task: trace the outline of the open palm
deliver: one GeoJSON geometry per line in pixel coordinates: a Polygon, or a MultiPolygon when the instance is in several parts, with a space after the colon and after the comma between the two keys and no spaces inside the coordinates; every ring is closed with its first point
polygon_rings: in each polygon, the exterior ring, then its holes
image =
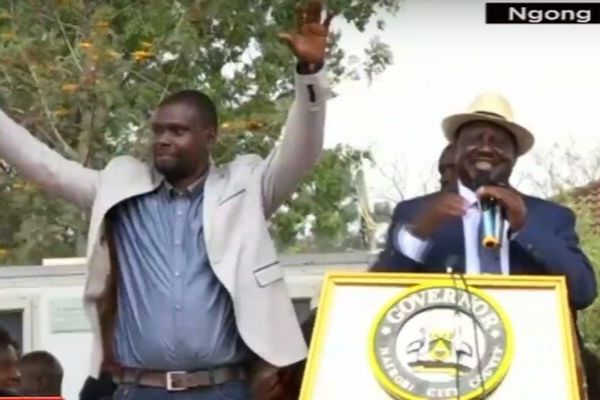
{"type": "Polygon", "coordinates": [[[278,36],[287,43],[299,61],[311,64],[318,64],[323,63],[326,54],[328,34],[331,21],[334,15],[332,13],[328,13],[324,21],[320,21],[323,8],[322,0],[310,0],[306,7],[299,7],[297,10],[297,28],[295,32],[282,33],[278,36]]]}

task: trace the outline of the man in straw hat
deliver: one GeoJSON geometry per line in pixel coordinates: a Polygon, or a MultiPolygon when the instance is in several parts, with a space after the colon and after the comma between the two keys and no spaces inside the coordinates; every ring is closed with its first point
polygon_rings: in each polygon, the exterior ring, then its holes
{"type": "Polygon", "coordinates": [[[509,178],[518,158],[528,152],[534,144],[534,137],[527,129],[514,122],[510,104],[503,96],[487,92],[476,99],[466,113],[457,114],[444,119],[442,125],[446,138],[454,145],[457,180],[457,188],[453,191],[432,194],[399,203],[394,211],[386,245],[373,267],[372,271],[415,272],[446,272],[449,266],[456,272],[473,274],[484,273],[542,275],[561,275],[566,276],[571,307],[581,309],[591,304],[596,296],[596,280],[589,260],[579,247],[579,240],[575,230],[575,216],[571,210],[545,200],[520,194],[508,185],[509,178]],[[481,213],[478,200],[484,197],[494,197],[504,210],[506,222],[501,246],[492,250],[484,249],[481,244],[480,229],[481,213]],[[489,179],[483,186],[478,184],[483,174],[489,179]]]}

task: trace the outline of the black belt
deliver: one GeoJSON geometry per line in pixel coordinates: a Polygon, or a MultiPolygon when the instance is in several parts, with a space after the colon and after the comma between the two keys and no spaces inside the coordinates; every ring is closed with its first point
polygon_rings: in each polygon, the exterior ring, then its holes
{"type": "Polygon", "coordinates": [[[232,380],[247,380],[247,373],[245,367],[238,366],[236,367],[221,367],[208,370],[202,370],[193,372],[175,371],[162,372],[131,368],[119,368],[119,372],[113,373],[113,380],[118,384],[128,384],[151,387],[163,388],[169,391],[182,391],[190,389],[219,385],[232,380]]]}

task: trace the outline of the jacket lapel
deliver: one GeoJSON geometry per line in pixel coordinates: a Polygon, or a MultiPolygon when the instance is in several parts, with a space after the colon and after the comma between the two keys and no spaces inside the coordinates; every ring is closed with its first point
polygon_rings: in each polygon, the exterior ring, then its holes
{"type": "Polygon", "coordinates": [[[437,231],[433,235],[431,239],[432,244],[425,258],[425,263],[430,272],[436,272],[445,273],[448,266],[452,267],[454,272],[465,273],[465,255],[464,232],[462,218],[453,218],[445,224],[437,231]]]}
{"type": "MultiPolygon", "coordinates": [[[[533,275],[540,274],[540,269],[536,267],[538,263],[535,259],[514,241],[510,241],[509,252],[509,269],[511,275],[533,275]]],[[[538,205],[527,196],[523,195],[523,199],[527,208],[528,218],[531,218],[535,220],[541,218],[535,215],[538,209],[536,206],[538,205]]]]}
{"type": "MultiPolygon", "coordinates": [[[[462,218],[452,218],[433,234],[431,241],[432,245],[425,257],[425,262],[431,272],[437,272],[446,273],[447,267],[452,267],[454,272],[465,273],[466,269],[466,262],[464,236],[464,230],[462,218]]],[[[447,191],[457,194],[459,193],[457,184],[447,191]]]]}
{"type": "MultiPolygon", "coordinates": [[[[223,196],[222,192],[223,185],[226,180],[226,176],[227,172],[222,168],[217,167],[211,163],[207,178],[205,184],[204,192],[203,209],[204,240],[205,240],[207,249],[212,249],[211,240],[214,235],[215,224],[213,223],[215,211],[223,196]]],[[[211,264],[215,262],[215,260],[211,260],[211,264]]],[[[211,256],[210,251],[208,256],[211,256]]]]}

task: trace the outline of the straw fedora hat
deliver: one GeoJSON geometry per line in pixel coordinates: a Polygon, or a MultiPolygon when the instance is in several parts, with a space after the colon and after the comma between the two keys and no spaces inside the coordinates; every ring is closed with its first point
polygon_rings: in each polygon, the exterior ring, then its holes
{"type": "Polygon", "coordinates": [[[497,93],[490,92],[479,95],[473,102],[468,109],[466,113],[455,114],[445,118],[442,122],[442,127],[446,137],[450,142],[454,142],[459,128],[466,123],[478,121],[486,121],[491,122],[504,128],[511,132],[516,140],[518,157],[522,155],[531,149],[534,143],[534,136],[527,129],[513,121],[513,112],[510,104],[507,99],[497,93]]]}

